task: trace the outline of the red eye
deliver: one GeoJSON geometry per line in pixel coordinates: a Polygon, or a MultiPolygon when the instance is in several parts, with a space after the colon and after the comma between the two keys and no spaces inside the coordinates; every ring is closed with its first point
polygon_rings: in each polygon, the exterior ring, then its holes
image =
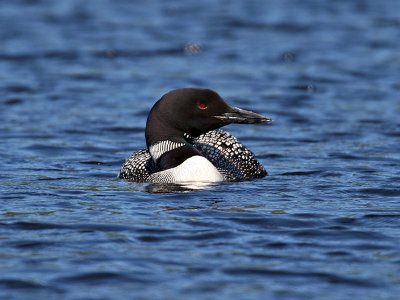
{"type": "Polygon", "coordinates": [[[205,108],[206,110],[207,106],[206,104],[201,104],[200,103],[199,108],[204,110],[205,108]]]}

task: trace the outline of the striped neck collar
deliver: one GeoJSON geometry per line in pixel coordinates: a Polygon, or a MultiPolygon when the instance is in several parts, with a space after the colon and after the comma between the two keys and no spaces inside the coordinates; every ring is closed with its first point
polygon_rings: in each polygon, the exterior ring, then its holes
{"type": "Polygon", "coordinates": [[[165,153],[172,150],[186,145],[185,143],[181,143],[175,142],[168,140],[164,140],[156,143],[150,146],[149,149],[150,154],[154,162],[158,162],[156,161],[165,153]]]}

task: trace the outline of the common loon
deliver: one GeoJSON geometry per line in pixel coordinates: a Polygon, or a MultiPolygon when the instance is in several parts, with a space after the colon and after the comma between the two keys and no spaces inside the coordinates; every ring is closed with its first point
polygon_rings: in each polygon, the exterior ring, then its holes
{"type": "Polygon", "coordinates": [[[244,146],[231,134],[218,128],[233,123],[268,123],[273,120],[256,113],[231,106],[212,89],[184,88],[170,91],[166,94],[154,105],[149,114],[146,125],[145,133],[147,148],[134,153],[123,163],[118,177],[137,182],[173,183],[190,182],[209,182],[246,180],[263,177],[267,175],[265,168],[256,160],[253,153],[244,146]]]}

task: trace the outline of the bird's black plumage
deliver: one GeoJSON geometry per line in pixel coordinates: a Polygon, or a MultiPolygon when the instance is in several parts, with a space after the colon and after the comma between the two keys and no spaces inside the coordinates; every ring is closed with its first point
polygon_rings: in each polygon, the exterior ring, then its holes
{"type": "MultiPolygon", "coordinates": [[[[158,181],[157,174],[165,170],[173,169],[192,156],[202,156],[212,163],[225,180],[229,181],[236,180],[244,180],[265,177],[267,173],[264,168],[255,158],[253,153],[244,146],[233,136],[225,131],[216,129],[232,123],[254,123],[271,122],[270,119],[255,113],[237,108],[231,106],[214,91],[207,89],[186,88],[171,91],[163,96],[152,108],[147,119],[145,135],[146,139],[147,149],[137,151],[125,161],[118,176],[136,182],[158,181]]],[[[163,176],[164,181],[174,181],[173,175],[163,176]]]]}

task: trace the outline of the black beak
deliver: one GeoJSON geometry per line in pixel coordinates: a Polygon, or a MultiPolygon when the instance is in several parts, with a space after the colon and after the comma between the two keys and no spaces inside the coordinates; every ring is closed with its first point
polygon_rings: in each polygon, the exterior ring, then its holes
{"type": "Polygon", "coordinates": [[[230,112],[224,113],[220,115],[212,116],[221,120],[225,123],[227,124],[234,123],[249,124],[258,123],[268,123],[272,122],[272,119],[266,117],[256,113],[234,107],[233,106],[230,112]]]}

